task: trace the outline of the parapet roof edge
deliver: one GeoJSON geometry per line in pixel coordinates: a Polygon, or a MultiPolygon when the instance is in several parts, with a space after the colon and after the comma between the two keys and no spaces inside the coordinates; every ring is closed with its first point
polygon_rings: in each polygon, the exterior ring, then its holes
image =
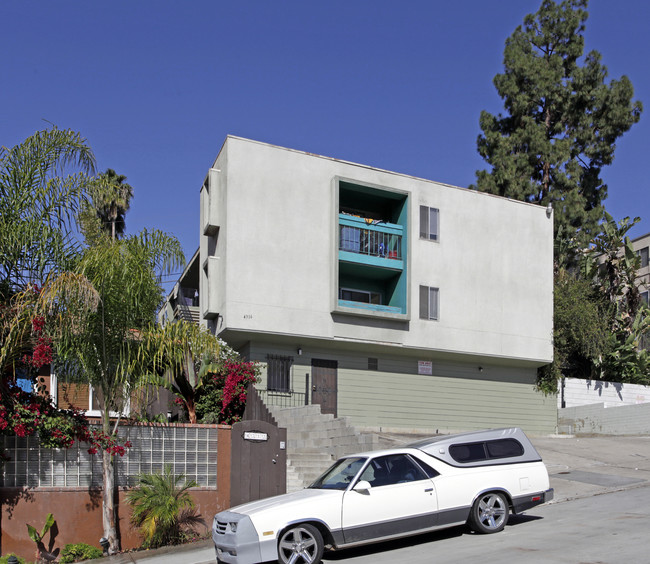
{"type": "Polygon", "coordinates": [[[537,204],[518,200],[485,192],[481,192],[468,188],[406,174],[359,163],[354,162],[300,150],[281,146],[266,142],[251,139],[239,136],[228,134],[221,146],[218,153],[213,162],[212,168],[213,168],[228,140],[231,139],[265,146],[313,157],[341,163],[366,169],[406,178],[423,182],[432,183],[457,190],[468,191],[488,197],[497,198],[545,210],[546,208],[537,204]]]}

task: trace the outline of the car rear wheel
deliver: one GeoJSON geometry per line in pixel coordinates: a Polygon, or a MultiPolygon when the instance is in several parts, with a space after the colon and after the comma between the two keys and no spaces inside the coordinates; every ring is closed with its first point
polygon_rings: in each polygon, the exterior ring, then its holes
{"type": "Polygon", "coordinates": [[[491,492],[482,495],[476,500],[471,510],[469,522],[470,526],[475,532],[484,534],[495,533],[501,531],[507,523],[509,515],[509,507],[508,502],[503,494],[496,492],[491,492]]]}
{"type": "Polygon", "coordinates": [[[281,564],[320,564],[324,548],[323,538],[319,530],[314,526],[307,524],[303,524],[294,526],[286,530],[281,536],[278,545],[278,559],[281,564]]]}

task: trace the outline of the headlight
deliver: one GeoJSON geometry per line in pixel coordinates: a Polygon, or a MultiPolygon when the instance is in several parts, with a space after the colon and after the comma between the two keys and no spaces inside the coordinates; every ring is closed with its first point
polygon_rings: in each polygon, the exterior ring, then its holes
{"type": "Polygon", "coordinates": [[[237,522],[230,522],[229,525],[230,529],[232,533],[236,533],[237,529],[237,522]]]}

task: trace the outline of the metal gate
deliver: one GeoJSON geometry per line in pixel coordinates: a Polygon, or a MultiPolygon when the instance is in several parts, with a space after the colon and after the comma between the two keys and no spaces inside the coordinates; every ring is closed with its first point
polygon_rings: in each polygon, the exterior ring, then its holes
{"type": "Polygon", "coordinates": [[[231,439],[231,473],[230,494],[232,506],[272,496],[286,493],[286,429],[278,427],[268,422],[257,420],[250,420],[236,423],[232,426],[231,439]]]}

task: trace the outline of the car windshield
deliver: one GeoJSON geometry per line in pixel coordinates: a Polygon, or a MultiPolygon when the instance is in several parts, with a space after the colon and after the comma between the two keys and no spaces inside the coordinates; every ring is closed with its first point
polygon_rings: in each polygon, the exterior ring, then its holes
{"type": "Polygon", "coordinates": [[[345,490],[364,464],[367,458],[360,457],[358,458],[344,458],[339,460],[314,482],[309,488],[318,489],[328,489],[345,490]]]}

